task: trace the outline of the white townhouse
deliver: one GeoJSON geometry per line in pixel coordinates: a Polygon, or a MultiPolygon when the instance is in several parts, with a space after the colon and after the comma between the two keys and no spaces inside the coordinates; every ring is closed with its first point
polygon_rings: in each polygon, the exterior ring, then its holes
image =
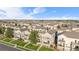
{"type": "Polygon", "coordinates": [[[33,26],[33,29],[31,29],[39,32],[48,30],[47,29],[47,28],[43,26],[39,25],[33,26]]]}
{"type": "Polygon", "coordinates": [[[47,32],[43,33],[39,33],[39,40],[40,40],[39,44],[46,45],[44,46],[51,47],[49,46],[53,43],[54,39],[53,35],[52,35],[47,32]]]}
{"type": "Polygon", "coordinates": [[[16,40],[21,38],[25,41],[29,41],[28,40],[30,33],[27,29],[22,27],[23,28],[16,28],[14,31],[14,39],[16,39],[16,40]]]}
{"type": "Polygon", "coordinates": [[[50,29],[51,31],[54,27],[50,25],[45,25],[44,27],[50,29]]]}

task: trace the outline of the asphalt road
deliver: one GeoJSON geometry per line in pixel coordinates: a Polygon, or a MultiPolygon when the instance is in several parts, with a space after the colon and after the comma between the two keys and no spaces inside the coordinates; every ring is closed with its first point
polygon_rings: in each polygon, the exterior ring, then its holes
{"type": "Polygon", "coordinates": [[[2,44],[0,44],[0,51],[21,51],[15,48],[10,47],[2,44]]]}

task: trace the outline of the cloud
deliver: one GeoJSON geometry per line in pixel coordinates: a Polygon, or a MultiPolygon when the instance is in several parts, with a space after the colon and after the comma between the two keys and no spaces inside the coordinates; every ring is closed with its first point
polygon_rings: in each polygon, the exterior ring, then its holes
{"type": "Polygon", "coordinates": [[[33,10],[33,14],[36,14],[45,12],[45,8],[42,7],[38,7],[33,10]]]}
{"type": "Polygon", "coordinates": [[[29,13],[22,18],[33,19],[37,19],[37,18],[33,16],[40,13],[43,13],[47,10],[45,8],[41,7],[37,7],[35,8],[31,11],[29,12],[31,13],[29,13]]]}
{"type": "MultiPolygon", "coordinates": [[[[37,7],[33,9],[34,10],[29,9],[30,12],[28,14],[24,14],[21,9],[21,7],[10,7],[4,8],[6,7],[2,8],[0,6],[0,19],[39,19],[33,15],[38,15],[36,14],[40,15],[38,14],[43,13],[47,10],[45,8],[41,7],[37,7]]],[[[60,17],[51,17],[39,18],[40,19],[51,19],[49,20],[58,19],[62,20],[65,19],[63,20],[70,19],[79,19],[79,17],[74,17],[76,16],[72,17],[74,16],[62,16],[60,17]]],[[[56,12],[54,9],[52,12],[56,12]]]]}
{"type": "Polygon", "coordinates": [[[79,18],[79,17],[67,16],[69,17],[65,16],[60,16],[62,17],[52,17],[46,18],[44,19],[56,20],[68,20],[66,19],[78,20],[79,18]]]}
{"type": "Polygon", "coordinates": [[[38,7],[36,8],[35,8],[28,14],[25,16],[33,16],[33,15],[45,12],[46,9],[42,7],[38,7]]]}
{"type": "Polygon", "coordinates": [[[5,8],[4,6],[4,8],[0,8],[0,19],[11,19],[16,18],[20,18],[24,16],[21,11],[20,8],[17,8],[13,7],[15,8],[9,7],[5,8]],[[1,17],[1,15],[5,15],[5,17],[1,17]]]}
{"type": "Polygon", "coordinates": [[[6,11],[0,9],[0,17],[3,17],[1,18],[6,17],[6,11]]]}
{"type": "MultiPolygon", "coordinates": [[[[35,8],[31,11],[31,9],[29,9],[30,12],[28,14],[24,14],[22,11],[24,10],[21,10],[21,7],[8,7],[6,8],[5,6],[4,8],[0,8],[0,19],[35,19],[37,18],[33,16],[36,14],[37,14],[45,12],[45,8],[41,7],[37,7],[35,8]]],[[[26,11],[27,11],[27,10],[26,9],[26,11]]]]}

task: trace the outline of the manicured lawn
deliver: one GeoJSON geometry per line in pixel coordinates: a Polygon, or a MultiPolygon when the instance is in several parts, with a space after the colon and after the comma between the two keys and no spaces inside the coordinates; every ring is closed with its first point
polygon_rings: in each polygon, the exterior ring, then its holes
{"type": "Polygon", "coordinates": [[[11,46],[13,46],[15,45],[8,42],[4,41],[0,41],[0,43],[11,46]]]}
{"type": "Polygon", "coordinates": [[[10,38],[5,38],[3,41],[9,42],[13,39],[10,38]]]}
{"type": "Polygon", "coordinates": [[[16,44],[20,46],[24,46],[26,43],[22,40],[15,40],[10,43],[16,44]]]}
{"type": "MultiPolygon", "coordinates": [[[[0,43],[5,45],[12,46],[13,48],[14,44],[10,42],[8,42],[1,40],[0,43]]],[[[20,46],[18,46],[16,47],[24,50],[29,51],[31,51],[27,49],[20,46]]]]}
{"type": "Polygon", "coordinates": [[[39,46],[40,45],[36,46],[32,44],[30,44],[26,46],[26,48],[33,49],[33,50],[37,50],[37,49],[39,46]]]}
{"type": "Polygon", "coordinates": [[[42,46],[39,50],[40,51],[53,51],[53,49],[42,46]]]}
{"type": "MultiPolygon", "coordinates": [[[[3,40],[0,41],[0,43],[3,43],[9,45],[9,46],[14,46],[14,44],[17,44],[18,46],[17,47],[24,50],[29,51],[28,49],[31,49],[36,51],[39,46],[39,45],[34,45],[31,43],[24,48],[23,48],[24,45],[28,43],[23,41],[23,40],[20,40],[18,39],[18,40],[14,40],[12,41],[12,39],[11,38],[6,38],[3,40]],[[20,46],[22,46],[20,47],[20,46]],[[10,41],[11,41],[11,42],[10,41]],[[28,49],[27,48],[28,48],[28,49]]],[[[53,51],[53,49],[50,48],[47,48],[48,47],[43,46],[39,49],[39,51],[53,51]]]]}
{"type": "Polygon", "coordinates": [[[19,46],[17,46],[17,47],[26,51],[31,51],[27,49],[19,46]]]}

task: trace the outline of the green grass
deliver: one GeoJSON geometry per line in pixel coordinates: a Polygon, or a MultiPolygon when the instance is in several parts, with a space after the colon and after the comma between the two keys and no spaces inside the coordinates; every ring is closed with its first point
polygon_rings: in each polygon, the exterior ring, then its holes
{"type": "Polygon", "coordinates": [[[39,50],[40,51],[53,51],[53,49],[42,46],[39,50]]]}
{"type": "Polygon", "coordinates": [[[10,43],[16,44],[23,47],[26,43],[22,40],[15,40],[10,43]]]}
{"type": "MultiPolygon", "coordinates": [[[[6,44],[5,45],[14,46],[14,44],[17,44],[18,45],[17,48],[19,48],[27,51],[30,51],[28,49],[37,50],[38,47],[39,47],[39,45],[33,45],[31,42],[29,45],[26,46],[25,48],[23,48],[24,45],[27,44],[27,42],[25,42],[23,40],[19,40],[19,39],[18,40],[14,40],[12,41],[12,39],[11,38],[6,38],[3,40],[0,41],[0,43],[6,44]],[[29,48],[27,49],[27,48],[29,48]]],[[[53,51],[53,49],[50,48],[47,48],[48,47],[43,46],[39,49],[39,51],[53,51]]]]}
{"type": "MultiPolygon", "coordinates": [[[[0,44],[2,44],[13,47],[15,45],[13,44],[12,43],[1,40],[0,39],[0,44]]],[[[20,46],[17,46],[17,48],[19,48],[23,50],[29,51],[31,51],[27,49],[20,46]]]]}
{"type": "Polygon", "coordinates": [[[13,39],[10,38],[5,38],[3,41],[9,42],[13,39]]]}
{"type": "Polygon", "coordinates": [[[38,50],[36,49],[40,46],[39,45],[35,46],[37,45],[30,44],[26,46],[26,48],[33,49],[34,50],[38,50]]]}
{"type": "Polygon", "coordinates": [[[31,51],[27,49],[19,46],[17,46],[17,47],[26,51],[31,51]]]}
{"type": "Polygon", "coordinates": [[[15,45],[8,42],[2,41],[0,41],[1,44],[4,44],[9,46],[13,46],[15,45]]]}

